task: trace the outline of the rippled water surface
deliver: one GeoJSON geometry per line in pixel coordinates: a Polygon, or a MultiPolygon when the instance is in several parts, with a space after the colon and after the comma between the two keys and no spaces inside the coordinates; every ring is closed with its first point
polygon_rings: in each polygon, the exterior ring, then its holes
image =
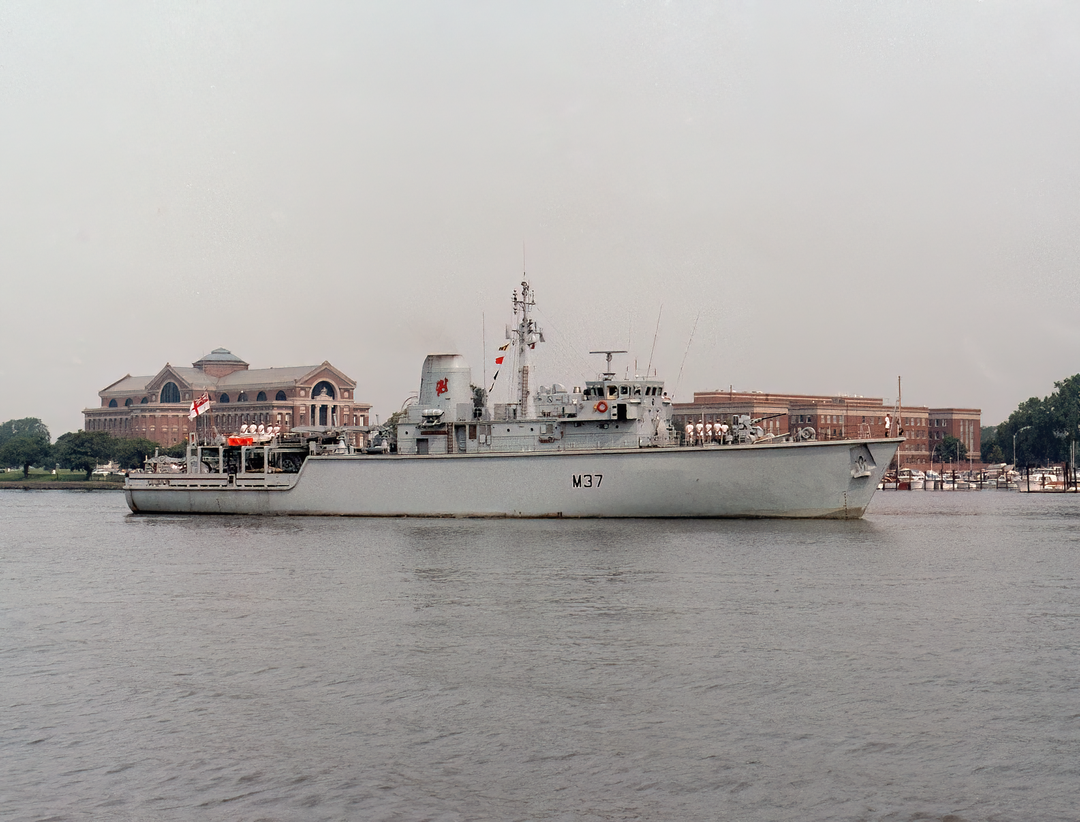
{"type": "Polygon", "coordinates": [[[0,490],[0,819],[407,820],[1076,820],[1080,793],[1080,498],[994,493],[882,492],[859,522],[264,519],[129,515],[119,494],[0,490]]]}

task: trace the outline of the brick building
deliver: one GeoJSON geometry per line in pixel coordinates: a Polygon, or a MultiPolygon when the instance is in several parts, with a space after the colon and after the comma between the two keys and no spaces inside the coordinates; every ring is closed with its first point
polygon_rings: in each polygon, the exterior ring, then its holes
{"type": "Polygon", "coordinates": [[[199,418],[200,429],[210,433],[234,433],[243,423],[277,425],[286,430],[299,426],[367,425],[371,405],[355,400],[355,381],[327,362],[311,366],[255,369],[226,349],[219,347],[187,368],[167,364],[153,376],[126,376],[100,391],[100,407],[84,409],[85,431],[103,430],[119,437],[142,437],[167,446],[183,441],[196,425],[188,416],[192,400],[206,392],[211,398],[210,410],[199,418]]]}
{"type": "Polygon", "coordinates": [[[947,436],[952,436],[959,440],[966,446],[968,453],[978,460],[981,452],[981,410],[968,408],[931,408],[930,413],[930,427],[931,449],[947,436]]]}
{"type": "MultiPolygon", "coordinates": [[[[744,414],[762,419],[761,426],[766,432],[781,435],[807,427],[813,428],[819,440],[885,437],[898,431],[893,419],[895,408],[884,404],[884,399],[839,395],[796,395],[755,392],[728,391],[695,392],[691,403],[675,403],[672,417],[679,432],[688,423],[730,422],[732,416],[744,414]],[[885,426],[886,416],[892,424],[888,433],[885,426]]],[[[906,441],[900,445],[899,455],[902,465],[913,467],[930,467],[933,447],[947,435],[955,436],[967,446],[969,454],[978,457],[980,446],[980,410],[904,405],[901,410],[899,426],[906,441]]]]}

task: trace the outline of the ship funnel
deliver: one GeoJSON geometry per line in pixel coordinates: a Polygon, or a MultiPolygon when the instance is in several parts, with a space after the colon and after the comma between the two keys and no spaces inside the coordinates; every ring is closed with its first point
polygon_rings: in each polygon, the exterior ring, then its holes
{"type": "Polygon", "coordinates": [[[429,418],[437,410],[442,411],[438,418],[442,422],[466,422],[472,419],[471,369],[460,354],[429,354],[425,360],[422,371],[419,400],[409,413],[421,413],[429,418]]]}

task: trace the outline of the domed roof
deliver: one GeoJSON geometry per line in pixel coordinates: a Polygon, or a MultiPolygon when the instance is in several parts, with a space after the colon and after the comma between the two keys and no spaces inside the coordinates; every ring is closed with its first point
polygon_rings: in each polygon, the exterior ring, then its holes
{"type": "Polygon", "coordinates": [[[198,362],[228,362],[243,363],[243,360],[225,348],[216,348],[210,353],[201,358],[198,362]]]}

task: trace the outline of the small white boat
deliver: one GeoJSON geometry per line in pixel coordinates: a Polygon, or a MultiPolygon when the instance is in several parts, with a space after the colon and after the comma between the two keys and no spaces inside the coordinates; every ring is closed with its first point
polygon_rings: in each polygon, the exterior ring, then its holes
{"type": "Polygon", "coordinates": [[[1017,490],[1024,493],[1037,493],[1060,492],[1066,490],[1063,472],[1058,466],[1052,468],[1038,469],[1031,471],[1026,475],[1021,475],[1017,481],[1017,490]]]}
{"type": "Polygon", "coordinates": [[[925,475],[922,471],[915,469],[909,469],[905,468],[898,472],[897,480],[900,488],[905,488],[909,490],[923,490],[925,486],[925,475]]]}

